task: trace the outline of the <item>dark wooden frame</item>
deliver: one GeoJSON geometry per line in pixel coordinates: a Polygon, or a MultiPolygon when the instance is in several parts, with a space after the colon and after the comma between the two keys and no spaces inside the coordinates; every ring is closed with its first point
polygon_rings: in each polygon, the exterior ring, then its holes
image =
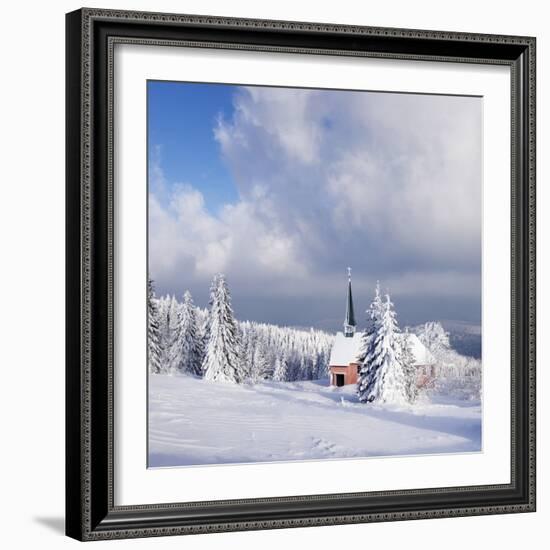
{"type": "Polygon", "coordinates": [[[67,230],[66,251],[66,533],[80,540],[89,540],[257,529],[535,511],[535,38],[504,36],[181,15],[84,9],[67,14],[66,55],[67,72],[66,183],[67,230]],[[512,108],[511,112],[512,282],[512,404],[510,415],[512,438],[511,484],[501,485],[252,499],[217,502],[158,504],[118,507],[113,504],[113,310],[113,245],[112,56],[115,43],[134,43],[294,52],[298,53],[364,56],[468,63],[503,64],[511,68],[512,108]]]}

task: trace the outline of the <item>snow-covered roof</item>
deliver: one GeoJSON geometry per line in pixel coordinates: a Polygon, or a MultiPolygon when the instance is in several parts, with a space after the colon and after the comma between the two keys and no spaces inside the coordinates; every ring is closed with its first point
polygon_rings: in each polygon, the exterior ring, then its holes
{"type": "MultiPolygon", "coordinates": [[[[357,361],[361,346],[361,341],[362,333],[355,333],[353,337],[345,337],[343,333],[339,332],[335,338],[331,353],[329,366],[346,366],[357,361]]],[[[398,335],[401,339],[408,335],[410,348],[415,359],[414,366],[433,364],[435,360],[433,356],[414,333],[402,333],[398,335]]]]}
{"type": "Polygon", "coordinates": [[[424,345],[420,340],[416,334],[412,333],[403,333],[399,335],[402,338],[408,336],[410,348],[415,359],[414,365],[426,365],[430,364],[435,363],[435,359],[431,353],[424,345]]]}
{"type": "Polygon", "coordinates": [[[337,334],[332,348],[329,365],[334,366],[346,366],[356,361],[357,356],[360,350],[361,339],[362,333],[356,333],[351,337],[345,337],[342,332],[338,332],[337,334]]]}

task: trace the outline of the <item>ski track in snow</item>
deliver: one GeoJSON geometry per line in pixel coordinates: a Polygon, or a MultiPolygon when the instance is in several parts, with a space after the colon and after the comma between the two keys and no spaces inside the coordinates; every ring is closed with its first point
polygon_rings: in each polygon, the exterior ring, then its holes
{"type": "Polygon", "coordinates": [[[359,403],[355,395],[355,385],[339,388],[329,387],[327,380],[304,381],[289,383],[275,382],[235,385],[207,381],[189,376],[149,375],[149,467],[240,463],[425,454],[472,452],[481,451],[481,406],[479,402],[447,401],[443,399],[410,407],[397,407],[359,403]]]}

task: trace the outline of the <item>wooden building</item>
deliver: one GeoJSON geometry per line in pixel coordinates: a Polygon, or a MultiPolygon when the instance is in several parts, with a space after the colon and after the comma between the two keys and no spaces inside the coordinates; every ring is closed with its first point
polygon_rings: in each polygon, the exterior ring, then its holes
{"type": "Polygon", "coordinates": [[[348,285],[347,292],[346,313],[343,332],[337,334],[332,348],[329,362],[330,380],[330,385],[338,386],[342,386],[350,384],[355,384],[357,381],[360,364],[357,359],[361,341],[361,334],[356,333],[356,324],[352,294],[351,275],[351,268],[348,268],[348,285]]]}
{"type": "Polygon", "coordinates": [[[361,339],[361,334],[355,334],[347,338],[343,333],[339,332],[336,336],[331,353],[329,365],[330,373],[330,385],[337,386],[342,386],[357,383],[358,375],[361,365],[357,358],[360,347],[361,339]]]}
{"type": "MultiPolygon", "coordinates": [[[[348,267],[348,283],[346,313],[343,332],[337,332],[329,360],[330,386],[342,386],[350,384],[356,384],[361,366],[360,359],[362,334],[356,332],[356,325],[353,302],[351,280],[351,271],[348,267]]],[[[420,386],[425,384],[427,379],[433,378],[435,361],[432,355],[415,334],[406,332],[397,336],[401,338],[408,338],[408,343],[414,358],[414,365],[417,370],[417,384],[420,386]]]]}

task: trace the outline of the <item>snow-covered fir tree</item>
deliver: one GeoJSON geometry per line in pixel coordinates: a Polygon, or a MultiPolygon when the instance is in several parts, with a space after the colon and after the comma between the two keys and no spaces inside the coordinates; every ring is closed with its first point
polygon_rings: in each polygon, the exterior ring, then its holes
{"type": "Polygon", "coordinates": [[[275,360],[273,375],[273,380],[279,382],[284,382],[288,380],[288,360],[284,354],[279,356],[277,356],[275,360]]]}
{"type": "Polygon", "coordinates": [[[329,373],[328,365],[329,361],[329,355],[328,350],[325,349],[320,342],[316,340],[315,345],[316,349],[315,354],[315,362],[313,379],[319,379],[326,378],[329,373]]]}
{"type": "Polygon", "coordinates": [[[253,366],[255,346],[255,333],[251,329],[250,323],[244,322],[239,324],[241,347],[241,354],[243,371],[245,378],[249,379],[253,377],[253,366]]]}
{"type": "Polygon", "coordinates": [[[272,378],[273,372],[273,367],[269,359],[267,344],[265,338],[259,337],[261,338],[256,338],[253,357],[253,367],[251,372],[249,371],[253,380],[267,380],[272,378]]]}
{"type": "MultiPolygon", "coordinates": [[[[235,321],[238,328],[237,340],[240,345],[242,379],[258,380],[273,379],[278,358],[284,358],[284,381],[290,381],[323,378],[328,375],[328,364],[334,336],[323,331],[312,329],[306,330],[249,321],[235,321]]],[[[168,373],[178,365],[178,370],[190,371],[191,365],[178,363],[178,355],[181,351],[181,361],[187,355],[183,350],[182,340],[185,331],[181,326],[186,324],[185,297],[181,304],[170,295],[152,299],[158,310],[160,343],[169,347],[169,354],[165,349],[161,349],[160,372],[168,373]],[[179,343],[182,347],[174,346],[175,341],[179,343]]],[[[207,309],[195,307],[191,310],[195,315],[196,337],[203,365],[210,332],[210,314],[207,309]]],[[[197,371],[191,370],[197,374],[203,375],[202,368],[197,371]]]]}
{"type": "Polygon", "coordinates": [[[179,307],[175,312],[175,319],[169,332],[168,339],[168,351],[166,355],[167,367],[167,372],[171,374],[177,372],[181,372],[182,368],[183,355],[182,348],[182,314],[179,307]]]}
{"type": "Polygon", "coordinates": [[[300,356],[299,367],[299,374],[300,372],[299,378],[305,380],[310,380],[311,378],[311,373],[310,364],[305,355],[300,356]]]}
{"type": "Polygon", "coordinates": [[[400,352],[400,342],[398,336],[399,331],[394,310],[388,294],[383,305],[382,317],[377,324],[377,328],[364,360],[358,383],[358,393],[360,401],[365,402],[377,401],[383,403],[407,403],[407,398],[405,384],[405,377],[402,366],[399,360],[400,352]]]}
{"type": "Polygon", "coordinates": [[[148,324],[148,358],[149,372],[156,374],[161,373],[161,363],[163,352],[161,342],[159,326],[159,314],[157,302],[155,295],[153,279],[148,279],[148,314],[147,318],[148,324]]]}
{"type": "Polygon", "coordinates": [[[241,383],[245,377],[241,361],[241,351],[238,327],[234,317],[229,290],[223,274],[219,274],[214,277],[211,288],[210,301],[210,309],[207,330],[207,344],[202,369],[204,378],[208,380],[235,383],[241,383]]]}
{"type": "Polygon", "coordinates": [[[258,373],[265,371],[265,360],[269,363],[268,378],[274,376],[277,358],[284,356],[286,365],[285,381],[312,379],[327,376],[328,360],[334,336],[321,331],[312,329],[308,331],[298,329],[248,321],[239,322],[243,354],[243,360],[247,378],[252,380],[266,378],[258,373]]]}
{"type": "Polygon", "coordinates": [[[445,331],[440,322],[427,322],[418,330],[417,334],[420,340],[430,351],[436,358],[443,358],[451,349],[449,337],[449,333],[445,331]]]}
{"type": "Polygon", "coordinates": [[[374,339],[374,338],[383,314],[383,304],[380,291],[380,283],[377,281],[374,298],[366,312],[366,325],[361,337],[361,345],[360,349],[359,360],[363,362],[371,347],[374,339]]]}
{"type": "Polygon", "coordinates": [[[168,374],[174,371],[173,366],[173,352],[177,339],[177,333],[179,313],[179,304],[174,296],[167,295],[157,300],[159,323],[159,331],[162,353],[161,352],[160,372],[168,374]]]}
{"type": "Polygon", "coordinates": [[[366,325],[361,337],[360,351],[358,359],[361,363],[357,384],[357,392],[360,400],[363,402],[369,401],[370,394],[377,372],[378,366],[369,358],[373,357],[375,340],[379,330],[383,315],[383,305],[380,292],[380,283],[377,281],[374,298],[366,312],[366,325]]]}
{"type": "Polygon", "coordinates": [[[197,323],[197,314],[190,291],[186,291],[183,297],[183,301],[181,305],[177,310],[177,324],[173,331],[174,335],[170,358],[170,367],[173,371],[180,372],[186,372],[201,376],[202,369],[203,351],[203,344],[197,323]]]}
{"type": "Polygon", "coordinates": [[[402,335],[401,333],[399,361],[402,365],[405,383],[405,389],[408,403],[414,403],[418,396],[417,375],[415,365],[415,360],[410,341],[410,335],[407,329],[402,335]]]}
{"type": "Polygon", "coordinates": [[[205,351],[197,316],[197,308],[195,307],[190,291],[184,293],[182,308],[182,317],[185,321],[184,339],[184,371],[200,376],[202,373],[202,363],[205,351]]]}

